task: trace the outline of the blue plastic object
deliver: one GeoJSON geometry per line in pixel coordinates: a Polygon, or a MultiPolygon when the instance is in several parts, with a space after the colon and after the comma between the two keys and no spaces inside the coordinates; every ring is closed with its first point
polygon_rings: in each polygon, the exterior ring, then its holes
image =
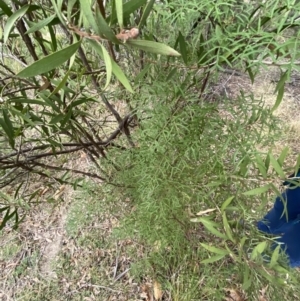
{"type": "Polygon", "coordinates": [[[296,183],[300,181],[300,169],[297,174],[293,174],[282,185],[288,186],[281,196],[278,196],[275,200],[273,208],[266,214],[262,220],[257,223],[257,228],[261,231],[269,234],[282,235],[276,240],[281,244],[281,248],[285,251],[289,258],[291,267],[300,267],[300,186],[296,183]],[[286,205],[286,212],[284,209],[286,205]]]}

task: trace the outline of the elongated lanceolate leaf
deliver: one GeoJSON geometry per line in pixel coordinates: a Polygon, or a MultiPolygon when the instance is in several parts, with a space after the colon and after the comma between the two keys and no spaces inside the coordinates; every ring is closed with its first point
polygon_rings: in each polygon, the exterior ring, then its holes
{"type": "Polygon", "coordinates": [[[49,24],[56,16],[57,15],[53,15],[33,25],[26,33],[28,34],[39,30],[49,24]]]}
{"type": "Polygon", "coordinates": [[[123,28],[123,0],[115,0],[116,10],[118,22],[121,29],[123,28]]]}
{"type": "Polygon", "coordinates": [[[9,35],[16,21],[25,14],[30,6],[28,5],[26,5],[11,15],[7,20],[6,24],[4,28],[4,44],[7,42],[9,35]]]}
{"type": "Polygon", "coordinates": [[[126,43],[127,44],[136,48],[149,52],[157,54],[172,56],[178,56],[182,55],[169,46],[166,45],[162,43],[144,40],[138,40],[130,39],[132,40],[127,40],[126,43]]]}
{"type": "Polygon", "coordinates": [[[45,57],[35,62],[18,73],[17,76],[20,77],[24,78],[31,77],[45,73],[52,70],[61,65],[65,62],[76,52],[79,47],[81,43],[81,41],[78,42],[73,44],[65,48],[45,57]]]}
{"type": "MultiPolygon", "coordinates": [[[[122,70],[118,65],[117,63],[112,60],[111,59],[112,67],[112,72],[116,77],[123,85],[129,92],[134,93],[134,92],[128,80],[122,70]]],[[[103,60],[104,60],[104,58],[103,51],[101,46],[98,42],[88,39],[88,43],[90,44],[103,60]]]]}

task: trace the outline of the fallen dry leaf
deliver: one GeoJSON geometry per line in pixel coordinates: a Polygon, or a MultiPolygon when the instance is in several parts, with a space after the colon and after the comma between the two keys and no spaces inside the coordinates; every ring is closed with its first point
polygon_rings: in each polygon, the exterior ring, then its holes
{"type": "Polygon", "coordinates": [[[147,301],[153,301],[153,297],[151,284],[147,283],[141,286],[142,292],[140,295],[141,298],[147,301]]]}
{"type": "Polygon", "coordinates": [[[265,295],[268,288],[268,286],[265,287],[260,290],[260,295],[258,299],[260,301],[269,301],[267,300],[265,295]]]}
{"type": "Polygon", "coordinates": [[[242,293],[241,293],[234,289],[226,289],[227,295],[225,299],[227,301],[243,301],[247,300],[243,297],[242,293]]]}
{"type": "Polygon", "coordinates": [[[163,293],[161,288],[161,284],[157,281],[155,279],[153,286],[154,296],[155,300],[160,300],[162,297],[163,293]]]}
{"type": "Polygon", "coordinates": [[[212,208],[214,209],[209,209],[202,211],[201,211],[195,214],[198,216],[199,216],[212,212],[216,210],[216,208],[212,208]]]}

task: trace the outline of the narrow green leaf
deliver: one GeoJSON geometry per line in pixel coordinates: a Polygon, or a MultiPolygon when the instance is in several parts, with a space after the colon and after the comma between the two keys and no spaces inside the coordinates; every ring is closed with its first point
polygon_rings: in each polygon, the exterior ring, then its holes
{"type": "MultiPolygon", "coordinates": [[[[123,20],[127,18],[139,8],[148,2],[146,1],[148,0],[131,0],[123,4],[123,20]]],[[[118,20],[117,16],[113,15],[108,17],[110,20],[110,25],[115,25],[118,20]]],[[[114,1],[113,3],[115,3],[114,1]]]]}
{"type": "Polygon", "coordinates": [[[179,33],[178,40],[179,42],[180,52],[182,56],[182,58],[185,64],[189,63],[188,62],[187,51],[185,38],[182,34],[180,30],[179,33]]]}
{"type": "Polygon", "coordinates": [[[93,102],[97,103],[96,102],[98,101],[92,98],[79,98],[72,102],[71,103],[70,105],[72,108],[84,103],[93,102]]]}
{"type": "Polygon", "coordinates": [[[14,13],[8,18],[4,28],[4,32],[3,37],[4,35],[4,39],[3,41],[5,45],[7,41],[10,33],[16,21],[24,15],[27,11],[30,6],[31,5],[26,5],[14,13]]]}
{"type": "Polygon", "coordinates": [[[278,89],[278,91],[275,103],[271,110],[273,112],[278,108],[281,103],[282,99],[283,99],[284,91],[284,86],[282,86],[282,87],[278,89]]]}
{"type": "Polygon", "coordinates": [[[112,74],[112,61],[110,56],[105,48],[102,44],[100,44],[102,49],[103,54],[103,58],[106,66],[106,83],[104,88],[102,89],[105,90],[107,88],[110,83],[112,74]]]}
{"type": "Polygon", "coordinates": [[[209,220],[202,217],[199,217],[191,219],[191,222],[201,222],[207,230],[216,236],[223,239],[227,239],[227,236],[222,233],[215,228],[215,227],[219,225],[209,220]]]}
{"type": "Polygon", "coordinates": [[[266,157],[265,162],[266,171],[268,171],[270,164],[270,153],[268,153],[266,157]]]}
{"type": "Polygon", "coordinates": [[[60,113],[60,114],[53,116],[54,117],[50,120],[49,124],[56,124],[61,121],[65,118],[65,114],[60,113]]]}
{"type": "Polygon", "coordinates": [[[223,212],[222,217],[223,221],[223,225],[228,238],[234,243],[235,243],[235,239],[233,237],[231,229],[227,219],[226,212],[223,212]]]}
{"type": "Polygon", "coordinates": [[[257,188],[254,189],[243,193],[245,195],[250,196],[255,195],[259,195],[269,190],[270,188],[270,184],[266,184],[265,186],[257,188]]]}
{"type": "Polygon", "coordinates": [[[221,207],[221,211],[224,212],[224,211],[230,204],[234,198],[234,196],[232,196],[227,199],[225,201],[222,205],[221,207]]]}
{"type": "Polygon", "coordinates": [[[276,172],[281,178],[285,178],[285,175],[281,167],[278,163],[278,162],[271,153],[270,155],[270,162],[272,166],[276,172]]]}
{"type": "Polygon", "coordinates": [[[250,66],[249,67],[249,63],[246,62],[246,67],[247,65],[246,71],[248,72],[252,85],[254,82],[254,78],[255,80],[253,72],[250,66]]]}
{"type": "Polygon", "coordinates": [[[68,20],[70,20],[72,15],[72,10],[77,1],[78,0],[69,0],[67,6],[67,12],[68,20]]]}
{"type": "Polygon", "coordinates": [[[104,37],[110,41],[116,43],[116,44],[120,44],[120,41],[116,38],[114,33],[110,27],[108,25],[102,15],[98,7],[97,6],[96,13],[96,18],[97,32],[99,36],[104,37]]]}
{"type": "Polygon", "coordinates": [[[265,241],[260,243],[253,249],[253,250],[251,254],[251,259],[253,260],[257,258],[258,254],[262,254],[262,252],[266,249],[267,245],[267,242],[265,241]]]}
{"type": "Polygon", "coordinates": [[[47,56],[35,62],[18,73],[17,76],[23,78],[31,77],[45,73],[56,68],[61,65],[69,59],[77,50],[81,44],[81,41],[78,42],[73,44],[65,48],[47,56]]]}
{"type": "Polygon", "coordinates": [[[51,48],[53,52],[56,52],[57,50],[57,41],[55,33],[53,29],[53,26],[49,25],[48,24],[48,29],[50,34],[51,42],[51,48]]]}
{"type": "Polygon", "coordinates": [[[66,26],[66,19],[62,12],[62,1],[58,0],[57,1],[53,0],[51,0],[53,8],[54,8],[55,12],[61,23],[65,26],[66,26]]]}
{"type": "Polygon", "coordinates": [[[14,113],[13,114],[18,116],[23,120],[25,121],[33,127],[37,126],[36,125],[33,121],[32,123],[32,120],[25,114],[20,113],[20,112],[12,107],[10,110],[14,113]]]}
{"type": "Polygon", "coordinates": [[[65,114],[65,118],[61,121],[61,127],[65,127],[65,126],[69,121],[72,116],[72,112],[73,113],[71,108],[70,107],[66,115],[65,114]]]}
{"type": "Polygon", "coordinates": [[[19,98],[10,98],[8,101],[8,103],[17,103],[30,104],[47,105],[46,103],[40,100],[34,99],[25,98],[21,97],[17,97],[19,98]]]}
{"type": "Polygon", "coordinates": [[[140,20],[138,27],[140,29],[144,28],[143,27],[146,23],[147,19],[149,16],[152,10],[153,6],[155,2],[155,0],[150,0],[146,6],[143,12],[143,14],[140,20]]]}
{"type": "Polygon", "coordinates": [[[145,51],[157,54],[172,56],[179,56],[182,55],[169,46],[165,45],[166,44],[150,41],[144,40],[140,40],[130,39],[126,41],[126,44],[145,51]]]}
{"type": "Polygon", "coordinates": [[[11,16],[13,13],[12,11],[5,2],[6,1],[0,0],[0,7],[7,16],[11,16]]]}
{"type": "MultiPolygon", "coordinates": [[[[134,92],[128,80],[121,69],[117,64],[116,62],[112,61],[112,72],[123,85],[129,92],[134,93],[134,92]]],[[[103,54],[102,49],[98,42],[88,39],[88,42],[94,49],[99,55],[102,59],[104,59],[104,55],[103,54]]]]}
{"type": "Polygon", "coordinates": [[[91,8],[91,4],[90,1],[86,0],[80,0],[80,6],[86,19],[91,26],[95,33],[96,33],[99,35],[100,35],[96,21],[96,20],[93,13],[91,8]]]}
{"type": "Polygon", "coordinates": [[[257,154],[256,157],[256,165],[264,179],[268,178],[267,177],[267,173],[264,162],[263,161],[261,157],[257,154]]]}
{"type": "Polygon", "coordinates": [[[57,16],[55,15],[53,15],[47,18],[42,20],[31,27],[26,33],[27,34],[29,34],[33,32],[37,31],[46,26],[57,16]]]}
{"type": "Polygon", "coordinates": [[[282,151],[277,161],[279,162],[277,163],[281,166],[283,166],[284,161],[289,151],[289,147],[286,146],[282,151]]]}
{"type": "Polygon", "coordinates": [[[6,109],[3,109],[2,112],[4,119],[0,118],[0,124],[5,132],[8,138],[9,143],[12,148],[16,147],[15,146],[14,131],[14,129],[11,120],[10,120],[6,109]]]}
{"type": "Polygon", "coordinates": [[[51,93],[51,95],[54,95],[60,90],[64,87],[67,81],[69,76],[70,70],[68,70],[68,71],[65,75],[62,80],[57,86],[51,93]]]}
{"type": "Polygon", "coordinates": [[[219,254],[221,255],[217,255],[201,261],[202,264],[206,264],[215,262],[225,257],[227,255],[222,254],[224,255],[219,254]]]}
{"type": "Polygon", "coordinates": [[[275,249],[272,254],[271,260],[269,265],[271,266],[269,267],[274,267],[276,265],[279,258],[279,256],[281,248],[279,244],[275,249]]]}
{"type": "Polygon", "coordinates": [[[243,279],[243,283],[242,287],[244,290],[248,289],[251,285],[251,278],[249,277],[250,271],[250,270],[246,264],[244,268],[243,279]]]}
{"type": "Polygon", "coordinates": [[[177,67],[173,68],[172,68],[168,75],[167,74],[166,82],[170,81],[177,73],[178,69],[177,67]]]}
{"type": "Polygon", "coordinates": [[[279,81],[276,86],[275,91],[276,93],[277,91],[277,97],[274,105],[271,111],[273,112],[274,111],[278,108],[283,98],[284,92],[285,84],[288,78],[288,69],[287,71],[283,73],[279,81]]]}
{"type": "Polygon", "coordinates": [[[143,82],[143,79],[146,74],[149,70],[151,66],[151,64],[147,64],[135,78],[134,81],[135,84],[138,84],[139,82],[143,82]]]}
{"type": "Polygon", "coordinates": [[[120,28],[123,29],[123,1],[121,0],[115,0],[115,5],[117,17],[120,28]]]}
{"type": "Polygon", "coordinates": [[[228,251],[224,249],[220,249],[213,246],[210,246],[206,244],[202,243],[200,243],[201,246],[207,250],[213,253],[214,253],[222,255],[228,255],[229,253],[228,251]]]}

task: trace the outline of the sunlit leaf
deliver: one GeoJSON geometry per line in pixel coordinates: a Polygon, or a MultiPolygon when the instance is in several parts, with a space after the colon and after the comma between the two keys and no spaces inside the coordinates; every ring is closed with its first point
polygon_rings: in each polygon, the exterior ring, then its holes
{"type": "Polygon", "coordinates": [[[201,222],[208,231],[216,236],[221,238],[223,239],[227,239],[227,236],[216,229],[215,227],[219,226],[219,225],[215,223],[210,220],[203,217],[199,217],[191,219],[191,222],[201,222]]]}
{"type": "Polygon", "coordinates": [[[272,166],[276,172],[281,178],[285,178],[285,175],[281,167],[278,162],[271,153],[270,156],[270,162],[272,166]]]}
{"type": "Polygon", "coordinates": [[[258,254],[262,254],[264,250],[265,250],[267,246],[267,242],[265,241],[264,241],[260,243],[252,250],[251,257],[252,261],[253,260],[257,258],[258,254]]]}
{"type": "Polygon", "coordinates": [[[106,67],[106,83],[104,89],[103,87],[104,91],[108,86],[111,80],[112,72],[112,60],[110,56],[105,48],[101,43],[100,45],[102,49],[103,57],[106,67]]]}
{"type": "Polygon", "coordinates": [[[262,187],[256,188],[249,191],[242,193],[245,195],[250,196],[255,195],[259,195],[269,190],[270,188],[270,184],[267,184],[262,187]]]}
{"type": "Polygon", "coordinates": [[[30,5],[26,5],[14,13],[8,18],[4,28],[3,41],[5,45],[7,41],[10,33],[16,21],[20,18],[25,14],[26,14],[27,10],[29,9],[30,5]]]}
{"type": "Polygon", "coordinates": [[[165,44],[152,41],[143,40],[139,40],[129,39],[131,40],[127,40],[126,43],[127,44],[136,48],[143,50],[147,52],[164,55],[173,56],[178,56],[182,55],[169,46],[165,45],[165,44]]]}
{"type": "Polygon", "coordinates": [[[221,207],[221,211],[224,211],[230,204],[234,198],[234,196],[233,196],[231,197],[230,197],[227,199],[225,201],[222,205],[221,207]]]}
{"type": "Polygon", "coordinates": [[[201,246],[207,250],[213,253],[224,255],[228,255],[230,253],[227,250],[218,248],[213,246],[210,246],[206,244],[202,243],[200,243],[201,246]]]}
{"type": "Polygon", "coordinates": [[[280,245],[278,245],[273,252],[272,255],[270,263],[269,262],[270,267],[274,267],[276,265],[279,258],[280,251],[281,249],[280,245]]]}
{"type": "Polygon", "coordinates": [[[202,264],[206,264],[215,262],[219,260],[220,260],[226,256],[225,254],[221,255],[222,254],[214,256],[213,256],[207,259],[201,261],[202,264]]]}
{"type": "Polygon", "coordinates": [[[287,147],[284,147],[278,159],[278,161],[277,159],[279,165],[282,166],[286,157],[287,156],[289,151],[289,147],[285,146],[287,147]]]}
{"type": "Polygon", "coordinates": [[[117,17],[120,28],[123,29],[123,0],[115,0],[115,5],[117,17]]]}

